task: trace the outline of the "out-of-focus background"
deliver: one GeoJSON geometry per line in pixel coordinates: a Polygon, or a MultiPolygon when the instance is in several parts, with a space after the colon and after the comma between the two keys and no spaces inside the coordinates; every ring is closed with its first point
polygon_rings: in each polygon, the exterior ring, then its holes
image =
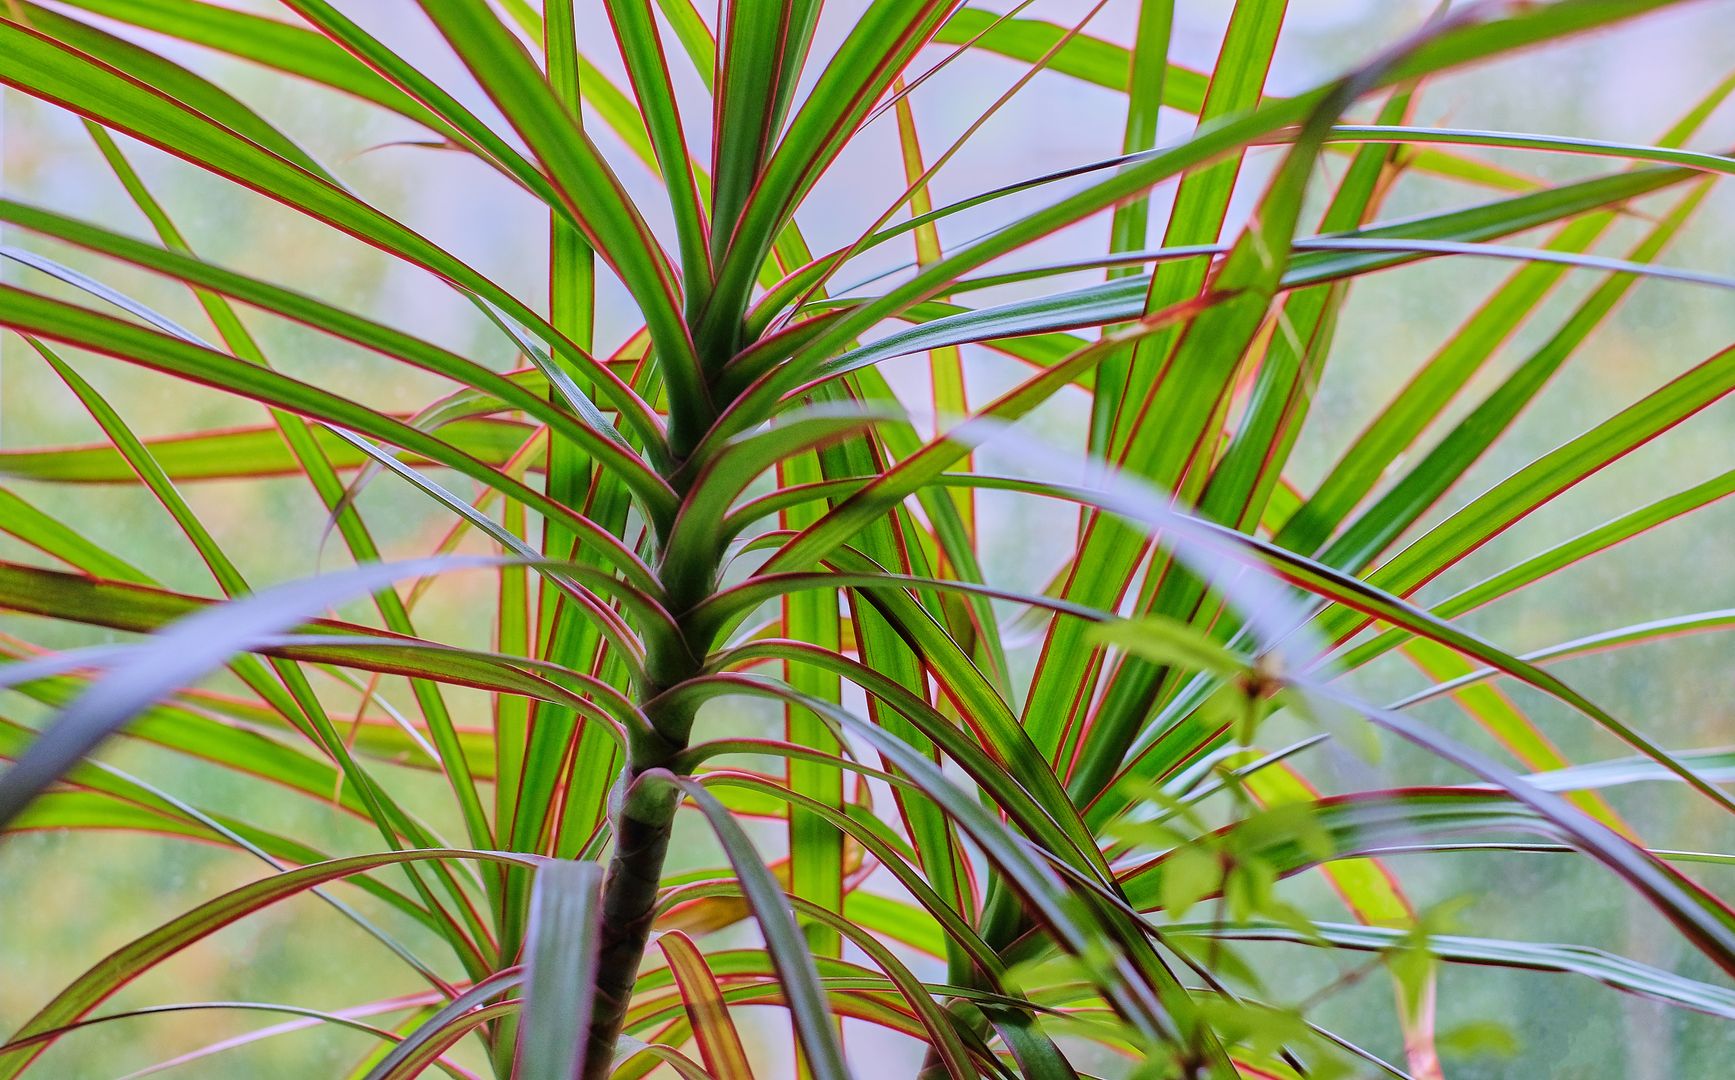
{"type": "MultiPolygon", "coordinates": [[[[1431,82],[1421,94],[1414,122],[1650,143],[1735,68],[1735,2],[1701,0],[1618,29],[1431,82]]],[[[108,949],[265,869],[239,855],[133,834],[17,835],[0,846],[0,1027],[9,1030],[108,949]]],[[[528,298],[543,296],[547,222],[527,197],[458,155],[393,143],[420,136],[411,124],[339,96],[169,40],[149,44],[213,78],[274,121],[362,193],[528,298]]],[[[1729,1075],[1735,1031],[1728,1023],[1621,995],[1582,978],[1448,967],[1438,983],[1441,1027],[1496,1021],[1517,1036],[1512,1056],[1465,1053],[1448,1059],[1448,1075],[1712,1080],[1729,1075]]],[[[354,307],[503,369],[514,357],[470,307],[429,278],[158,152],[121,140],[202,256],[354,307]]],[[[1470,934],[1591,944],[1712,981],[1719,978],[1652,913],[1597,867],[1565,856],[1465,854],[1394,863],[1419,905],[1453,905],[1452,924],[1470,934]]],[[[1468,617],[1467,625],[1516,652],[1647,619],[1735,606],[1735,505],[1715,505],[1468,617]]],[[[1355,287],[1289,478],[1308,491],[1367,420],[1513,267],[1455,259],[1363,279],[1355,287]]],[[[1648,281],[1562,371],[1505,441],[1452,493],[1451,506],[1735,340],[1735,300],[1709,288],[1648,281]]],[[[415,989],[413,977],[317,901],[301,898],[245,920],[130,986],[110,1007],[197,1000],[285,1001],[331,1010],[415,989]]],[[[1578,688],[1669,748],[1735,743],[1729,639],[1706,634],[1572,662],[1561,669],[1578,688]]],[[[1719,405],[1549,506],[1426,588],[1436,598],[1583,529],[1735,466],[1735,412],[1719,405]]],[[[1119,95],[1044,73],[999,113],[934,181],[935,202],[1118,152],[1125,107],[1119,95]]],[[[4,195],[146,235],[146,229],[76,118],[7,90],[0,115],[4,195]]],[[[311,490],[294,478],[187,485],[192,503],[256,585],[342,564],[311,490]]],[[[210,593],[208,574],[156,504],[138,490],[17,483],[18,491],[175,588],[210,593]]],[[[1269,86],[1276,94],[1308,87],[1424,21],[1434,0],[1294,0],[1269,86]]],[[[335,852],[372,850],[378,837],[303,801],[137,744],[114,743],[106,760],[209,808],[235,811],[335,852]]],[[[276,1018],[191,1011],[100,1026],[68,1037],[40,1065],[44,1077],[112,1077],[276,1018]]],[[[252,320],[278,367],[375,405],[413,411],[445,387],[294,327],[252,320]]],[[[817,251],[851,241],[904,187],[889,114],[832,171],[799,219],[817,251]]],[[[95,357],[75,355],[76,364],[145,436],[264,421],[260,408],[95,357]]],[[[10,336],[0,343],[0,450],[98,440],[100,431],[35,355],[10,336]]],[[[1043,584],[1071,541],[1072,522],[1049,506],[983,496],[989,577],[1023,587],[1043,584]]],[[[337,1077],[367,1049],[366,1036],[326,1030],[284,1035],[170,1072],[187,1077],[337,1077]]],[[[971,55],[918,89],[912,100],[926,150],[933,157],[1024,71],[1012,61],[971,55]]],[[[1735,831],[1708,803],[1671,784],[1615,788],[1608,797],[1652,846],[1727,851],[1735,831]]],[[[489,108],[408,0],[350,0],[340,6],[488,116],[489,108]]],[[[1309,1014],[1375,1052],[1400,1054],[1389,981],[1377,973],[1346,979],[1309,1014]]],[[[437,507],[389,480],[371,485],[361,504],[389,556],[425,552],[451,524],[437,507]]],[[[1661,262],[1735,274],[1735,188],[1722,184],[1661,262]]],[[[427,636],[486,646],[491,587],[479,577],[439,585],[417,615],[427,636]]],[[[1598,276],[1573,272],[1448,414],[1459,416],[1552,331],[1598,276]]],[[[1301,1000],[1354,966],[1300,946],[1248,946],[1278,1000],[1301,1000]]],[[[1375,765],[1314,762],[1322,786],[1461,780],[1452,770],[1395,746],[1375,765]]],[[[190,294],[172,282],[43,247],[196,329],[205,326],[190,294]]],[[[1173,54],[1179,62],[1208,69],[1230,8],[1229,0],[1180,0],[1173,54]]],[[[1622,747],[1555,703],[1509,690],[1575,761],[1619,756],[1622,747]]],[[[1386,218],[1469,204],[1489,196],[1464,184],[1406,176],[1385,208],[1386,218]]],[[[1517,152],[1477,152],[1505,167],[1554,180],[1619,168],[1618,163],[1517,152]]],[[[1081,394],[1044,409],[1029,431],[1077,447],[1088,407],[1081,394]]],[[[1421,675],[1394,659],[1357,676],[1358,690],[1387,701],[1422,684],[1421,675]]],[[[1106,218],[1065,233],[1020,258],[1086,256],[1105,247],[1106,218]]],[[[604,70],[620,69],[599,3],[581,2],[580,46],[604,70]]],[[[0,630],[46,645],[93,641],[89,631],[7,615],[0,630]]],[[[616,345],[636,323],[619,287],[607,284],[600,316],[600,345],[616,345]]],[[[972,399],[981,401],[1017,374],[1011,362],[971,350],[972,399]]],[[[437,779],[391,772],[440,825],[450,817],[437,779]]],[[[1108,0],[1090,32],[1128,42],[1137,3],[1108,0]]],[[[850,1027],[849,1038],[894,1075],[914,1051],[850,1027]]],[[[1449,701],[1419,714],[1474,745],[1493,746],[1449,701]]],[[[863,0],[831,0],[814,51],[823,58],[863,0]]],[[[1283,888],[1320,917],[1342,917],[1320,882],[1304,876],[1283,888]]],[[[1721,108],[1691,145],[1707,150],[1735,145],[1735,108],[1721,108]]],[[[947,222],[945,237],[961,241],[1002,220],[1006,204],[947,222]]],[[[1088,9],[1082,0],[1040,0],[1025,15],[1075,23],[1088,9]]],[[[924,402],[920,356],[894,363],[893,380],[924,402]]],[[[1620,254],[1642,229],[1646,202],[1598,250],[1620,254]]],[[[614,155],[633,192],[655,205],[650,179],[621,152],[614,155]]],[[[758,1046],[770,1076],[788,1068],[786,1037],[758,1046]]],[[[1717,893],[1731,894],[1735,871],[1711,866],[1694,872],[1717,893]]],[[[456,694],[460,722],[487,723],[487,701],[456,694]]],[[[60,295],[57,284],[7,263],[4,279],[60,295]]],[[[1278,150],[1255,152],[1240,209],[1278,150]]],[[[1189,118],[1165,113],[1161,142],[1185,136],[1189,118]]],[[[694,829],[687,861],[715,862],[694,829]]],[[[9,694],[0,716],[38,716],[9,694]]],[[[0,558],[40,559],[8,539],[0,558]]],[[[37,245],[13,230],[0,242],[37,245]]]]}

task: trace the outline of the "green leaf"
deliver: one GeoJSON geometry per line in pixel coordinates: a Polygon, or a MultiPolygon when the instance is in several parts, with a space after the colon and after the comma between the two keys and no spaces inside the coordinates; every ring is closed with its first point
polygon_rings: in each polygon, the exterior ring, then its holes
{"type": "MultiPolygon", "coordinates": [[[[1422,942],[1428,954],[1449,962],[1492,965],[1527,970],[1571,974],[1596,980],[1611,987],[1667,1003],[1727,1018],[1735,1018],[1735,993],[1595,949],[1577,945],[1512,941],[1429,933],[1422,942]]],[[[1279,941],[1385,953],[1400,946],[1409,932],[1391,928],[1323,923],[1313,924],[1314,935],[1302,935],[1289,928],[1266,923],[1244,927],[1198,924],[1169,926],[1167,932],[1180,937],[1200,936],[1232,941],[1279,941]]]]}
{"type": "MultiPolygon", "coordinates": [[[[1066,33],[1066,28],[1039,19],[1007,18],[977,8],[963,7],[956,11],[935,35],[935,42],[981,49],[1029,63],[1053,49],[1066,33]]],[[[1126,92],[1132,85],[1129,75],[1134,55],[1127,49],[1098,37],[1081,34],[1068,41],[1055,53],[1049,65],[1052,70],[1114,90],[1126,92]]],[[[1160,103],[1197,116],[1205,98],[1210,76],[1195,70],[1170,63],[1161,83],[1160,103]]]]}
{"type": "Polygon", "coordinates": [[[82,347],[237,393],[286,410],[370,435],[439,462],[513,497],[580,534],[630,576],[647,573],[641,561],[612,535],[507,475],[417,429],[310,384],[240,362],[215,351],[68,304],[10,287],[0,287],[0,323],[23,333],[82,347]]]}
{"type": "Polygon", "coordinates": [[[263,643],[271,636],[344,599],[400,578],[486,564],[482,560],[446,558],[360,567],[275,587],[190,615],[136,648],[125,660],[59,713],[55,721],[0,779],[0,828],[34,797],[115,730],[161,698],[223,664],[232,655],[263,643]]]}
{"type": "Polygon", "coordinates": [[[510,969],[475,983],[427,1018],[370,1069],[365,1080],[380,1080],[404,1075],[406,1067],[428,1060],[447,1047],[453,1031],[463,1032],[468,1030],[468,1020],[491,999],[510,991],[525,980],[519,969],[510,969]]]}
{"type": "MultiPolygon", "coordinates": [[[[334,88],[392,110],[450,138],[462,137],[429,109],[349,55],[335,42],[306,28],[199,0],[72,0],[77,7],[149,30],[201,45],[334,88]]],[[[31,5],[32,20],[40,24],[37,6],[31,5]]],[[[65,31],[57,29],[55,36],[65,37],[65,31]]]]}
{"type": "Polygon", "coordinates": [[[753,1074],[739,1033],[730,1015],[715,976],[690,938],[676,931],[659,937],[657,942],[677,983],[707,1071],[718,1080],[751,1080],[753,1074]]]}
{"type": "Polygon", "coordinates": [[[705,787],[685,778],[670,779],[704,814],[738,875],[740,886],[751,904],[790,1009],[804,1058],[816,1080],[845,1080],[850,1075],[839,1046],[812,957],[791,913],[789,902],[738,823],[705,787]]]}
{"type": "Polygon", "coordinates": [[[683,281],[689,310],[701,307],[709,294],[711,274],[708,225],[685,138],[674,89],[664,58],[661,38],[648,0],[610,0],[607,6],[619,48],[631,79],[639,112],[644,115],[655,154],[676,220],[683,281]]]}
{"type": "Polygon", "coordinates": [[[325,883],[394,864],[439,860],[463,860],[532,865],[534,857],[448,849],[426,849],[354,856],[295,869],[244,885],[190,910],[118,948],[68,986],[24,1024],[0,1050],[0,1077],[16,1077],[46,1046],[26,1043],[27,1039],[82,1017],[130,980],[219,929],[269,905],[325,883]]]}
{"type": "MultiPolygon", "coordinates": [[[[670,420],[676,431],[708,415],[696,357],[680,309],[672,268],[644,221],[599,151],[559,100],[523,48],[483,0],[442,0],[421,6],[547,170],[561,202],[600,255],[623,281],[640,307],[660,357],[661,370],[673,389],[671,400],[677,413],[670,420]],[[685,414],[690,407],[702,410],[697,418],[685,414]]],[[[477,293],[535,329],[542,320],[522,318],[523,305],[512,299],[509,304],[478,288],[477,293]]],[[[676,453],[687,449],[676,437],[676,453]]]]}
{"type": "Polygon", "coordinates": [[[1197,902],[1216,893],[1223,886],[1225,869],[1220,858],[1207,850],[1189,846],[1177,849],[1165,865],[1162,881],[1160,901],[1162,908],[1172,918],[1181,918],[1197,902]]]}
{"type": "MultiPolygon", "coordinates": [[[[1287,0],[1256,0],[1235,5],[1198,118],[1203,127],[1226,116],[1244,112],[1258,104],[1287,8],[1287,0]]],[[[1157,382],[1159,369],[1165,364],[1181,333],[1173,328],[1137,344],[1128,356],[1111,357],[1105,364],[1098,393],[1094,396],[1091,449],[1114,459],[1126,447],[1127,435],[1115,432],[1108,418],[1121,417],[1129,421],[1140,415],[1139,406],[1122,407],[1122,401],[1143,402],[1157,382]]],[[[1215,242],[1241,167],[1240,155],[1232,154],[1182,176],[1163,241],[1165,246],[1215,242]]],[[[1211,266],[1206,258],[1161,264],[1152,275],[1142,311],[1148,316],[1199,294],[1211,266]]],[[[1281,229],[1271,229],[1287,243],[1295,229],[1286,222],[1281,229]]],[[[1226,267],[1221,276],[1231,278],[1226,267]]]]}
{"type": "MultiPolygon", "coordinates": [[[[214,84],[179,65],[123,39],[33,3],[21,3],[10,13],[0,13],[0,17],[19,23],[67,45],[89,57],[113,67],[136,73],[143,81],[304,170],[335,184],[337,180],[295,143],[237,99],[214,84]]],[[[254,17],[253,25],[266,22],[254,17]]]]}
{"type": "MultiPolygon", "coordinates": [[[[1510,424],[1560,366],[1571,356],[1636,283],[1635,277],[1609,278],[1579,306],[1563,327],[1418,463],[1320,553],[1323,562],[1360,569],[1420,517],[1510,424]]],[[[1451,346],[1435,358],[1440,367],[1458,366],[1448,386],[1432,376],[1438,368],[1432,362],[1357,445],[1363,460],[1354,467],[1360,491],[1350,499],[1332,481],[1350,472],[1342,465],[1290,521],[1278,541],[1291,534],[1293,545],[1304,550],[1317,538],[1305,529],[1322,516],[1341,519],[1372,485],[1365,478],[1376,477],[1389,466],[1393,455],[1367,445],[1377,430],[1398,446],[1422,426],[1420,412],[1440,409],[1476,370],[1451,346]],[[1371,474],[1367,466],[1383,460],[1386,464],[1371,474]]],[[[1681,230],[1709,189],[1701,184],[1682,199],[1632,252],[1632,262],[1648,262],[1681,230]]],[[[1502,319],[1500,312],[1525,275],[1538,271],[1549,277],[1549,269],[1540,265],[1522,270],[1478,316],[1478,331],[1455,338],[1452,344],[1469,343],[1468,355],[1488,356],[1496,350],[1484,334],[1486,324],[1502,319]]],[[[1611,214],[1582,219],[1562,232],[1592,237],[1608,224],[1611,214]]],[[[1499,339],[1515,328],[1515,318],[1489,336],[1499,339]]],[[[1533,296],[1517,303],[1533,305],[1539,297],[1533,296]]]]}
{"type": "MultiPolygon", "coordinates": [[[[1464,589],[1431,607],[1432,613],[1442,618],[1453,618],[1491,602],[1631,538],[1735,493],[1735,469],[1618,517],[1562,543],[1535,554],[1494,575],[1464,589]]],[[[1359,666],[1398,645],[1406,635],[1399,631],[1388,631],[1343,653],[1339,661],[1347,668],[1359,666]]]]}
{"type": "MultiPolygon", "coordinates": [[[[331,645],[315,644],[312,638],[299,638],[292,644],[278,644],[275,635],[261,647],[293,659],[431,679],[570,704],[578,699],[551,682],[528,675],[495,657],[333,620],[315,620],[297,628],[300,632],[334,638],[331,645]]],[[[0,562],[0,601],[11,610],[137,633],[148,633],[215,603],[209,600],[119,581],[105,581],[0,562]]]]}
{"type": "MultiPolygon", "coordinates": [[[[1411,591],[1539,505],[1735,390],[1735,351],[1725,349],[1611,417],[1502,480],[1388,560],[1367,578],[1369,585],[1400,594],[1411,591]]],[[[1358,617],[1339,612],[1328,616],[1321,628],[1333,638],[1358,617]]]]}
{"type": "MultiPolygon", "coordinates": [[[[1170,80],[1178,82],[1195,73],[1179,69],[1169,57],[1174,11],[1174,0],[1141,0],[1134,44],[1130,51],[1125,85],[1128,106],[1121,153],[1128,154],[1154,149],[1158,141],[1159,113],[1170,80]]],[[[1148,196],[1117,206],[1111,224],[1110,253],[1139,250],[1147,245],[1150,207],[1148,196]]],[[[990,38],[1011,36],[1003,33],[1010,23],[1002,23],[977,38],[974,46],[991,48],[990,38]]],[[[964,16],[977,14],[970,9],[961,9],[947,23],[941,34],[951,30],[964,16]]],[[[1077,40],[1084,47],[1095,43],[1075,37],[1061,45],[1055,61],[1077,40]]]]}
{"type": "MultiPolygon", "coordinates": [[[[146,439],[142,442],[167,475],[177,483],[256,478],[298,474],[302,466],[274,426],[248,426],[146,439]]],[[[0,449],[0,474],[28,480],[66,484],[133,484],[139,481],[118,451],[110,444],[0,449]]],[[[442,429],[443,439],[455,448],[497,468],[522,446],[532,430],[522,422],[500,418],[474,418],[456,421],[442,429]]],[[[336,471],[354,471],[373,459],[328,429],[310,428],[315,444],[336,471]]],[[[410,455],[408,462],[426,466],[430,461],[410,455]]],[[[97,576],[126,577],[122,574],[93,571],[97,576]]]]}
{"type": "Polygon", "coordinates": [[[536,872],[525,943],[525,1007],[520,1027],[517,1066],[528,1076],[566,1077],[576,1074],[584,1054],[592,1006],[591,987],[598,958],[597,945],[598,893],[603,875],[597,864],[554,860],[543,863],[536,872]]]}
{"type": "Polygon", "coordinates": [[[129,134],[259,192],[434,273],[459,288],[478,295],[551,340],[555,350],[595,369],[601,384],[613,394],[610,401],[631,413],[633,396],[602,365],[555,332],[529,307],[436,245],[355,196],[273,154],[118,69],[101,66],[58,43],[10,22],[0,22],[0,45],[11,59],[0,80],[25,92],[49,100],[109,127],[129,134]]]}
{"type": "MultiPolygon", "coordinates": [[[[660,481],[624,445],[624,440],[574,385],[568,392],[577,396],[574,405],[584,422],[538,398],[521,380],[505,377],[451,352],[368,319],[283,288],[202,262],[184,251],[166,250],[45,210],[0,199],[1,219],[150,269],[308,325],[456,381],[475,391],[484,391],[543,420],[609,462],[633,474],[634,485],[657,507],[660,481]]],[[[31,256],[31,264],[116,304],[176,336],[198,343],[196,338],[166,324],[122,294],[38,256],[31,256]]],[[[653,433],[656,428],[643,402],[610,373],[609,380],[625,395],[627,418],[642,415],[653,433]]],[[[512,329],[516,343],[529,348],[532,342],[520,332],[512,329]]],[[[494,316],[503,329],[513,325],[494,316]]],[[[16,249],[6,249],[7,256],[17,258],[16,249]]]]}
{"type": "Polygon", "coordinates": [[[721,36],[714,93],[717,111],[713,152],[713,259],[720,264],[728,258],[743,211],[773,151],[777,135],[781,131],[821,7],[813,0],[779,0],[743,3],[733,0],[720,10],[721,36]]]}
{"type": "Polygon", "coordinates": [[[1514,132],[1416,127],[1401,125],[1336,125],[1326,137],[1331,142],[1390,142],[1402,144],[1450,144],[1563,152],[1589,156],[1605,156],[1672,164],[1714,173],[1735,174],[1735,158],[1724,155],[1682,149],[1677,146],[1656,146],[1514,132]]]}
{"type": "Polygon", "coordinates": [[[0,529],[92,576],[133,583],[143,583],[148,580],[144,574],[124,559],[102,548],[68,525],[36,508],[11,490],[0,489],[0,529]]]}
{"type": "MultiPolygon", "coordinates": [[[[1377,224],[1336,236],[1297,239],[1297,250],[1278,287],[1297,290],[1413,262],[1439,244],[1476,243],[1476,250],[1499,255],[1502,250],[1484,242],[1631,198],[1693,178],[1691,171],[1666,171],[1617,174],[1451,212],[1383,225],[1377,224]],[[1305,250],[1316,241],[1321,250],[1305,250]]],[[[1139,317],[1150,278],[1139,277],[958,313],[888,335],[827,364],[825,371],[844,371],[889,358],[939,346],[1118,322],[1139,317]]],[[[1613,268],[1607,260],[1525,249],[1523,257],[1540,261],[1554,255],[1561,267],[1572,263],[1613,268]]],[[[1183,257],[1224,251],[1218,244],[1197,248],[1160,249],[1149,254],[1183,257]]],[[[1617,268],[1643,273],[1642,267],[1616,264],[1617,268]]],[[[983,283],[1003,283],[996,277],[983,283]]]]}
{"type": "Polygon", "coordinates": [[[1162,616],[1147,616],[1139,619],[1104,624],[1092,630],[1090,636],[1098,645],[1114,645],[1154,663],[1179,666],[1225,677],[1244,675],[1250,668],[1250,661],[1232,652],[1204,632],[1178,620],[1162,616]]]}
{"type": "MultiPolygon", "coordinates": [[[[795,206],[842,149],[849,135],[954,5],[942,0],[874,0],[856,20],[795,115],[762,172],[731,231],[728,255],[717,263],[715,291],[695,334],[702,354],[721,362],[734,354],[756,273],[795,206]]],[[[817,11],[817,5],[804,1],[794,8],[817,11]]],[[[721,214],[717,234],[725,231],[721,214]]],[[[768,8],[757,3],[746,10],[768,8]]],[[[748,67],[764,63],[756,58],[748,67]]]]}

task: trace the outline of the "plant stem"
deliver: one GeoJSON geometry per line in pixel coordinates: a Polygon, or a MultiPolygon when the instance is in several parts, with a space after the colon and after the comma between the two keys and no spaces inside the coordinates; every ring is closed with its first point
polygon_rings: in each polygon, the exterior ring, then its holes
{"type": "MultiPolygon", "coordinates": [[[[583,1074],[586,1080],[601,1080],[611,1073],[616,1046],[654,918],[656,900],[677,802],[673,788],[663,788],[664,798],[649,798],[640,790],[631,809],[624,805],[615,825],[615,849],[606,874],[602,900],[601,937],[596,990],[583,1074]]],[[[630,787],[640,774],[630,764],[622,782],[630,787]]]]}
{"type": "Polygon", "coordinates": [[[652,732],[632,739],[619,788],[620,798],[614,826],[614,849],[603,884],[597,983],[583,1075],[586,1080],[605,1080],[612,1070],[614,1054],[652,926],[662,873],[679,799],[673,786],[640,781],[648,771],[667,770],[675,755],[685,748],[692,721],[690,708],[662,700],[661,693],[699,674],[705,649],[690,651],[684,641],[667,641],[650,649],[645,710],[652,732]]]}
{"type": "MultiPolygon", "coordinates": [[[[687,614],[714,589],[721,561],[721,548],[690,562],[704,565],[671,566],[666,560],[657,568],[667,608],[675,614],[676,631],[649,638],[640,703],[649,728],[630,737],[626,766],[618,784],[619,797],[614,826],[614,847],[602,889],[599,961],[592,1016],[582,1076],[586,1080],[606,1080],[612,1071],[615,1052],[654,919],[656,903],[679,797],[672,784],[642,782],[648,772],[669,772],[677,755],[687,747],[695,708],[665,693],[702,673],[712,643],[708,633],[692,625],[687,614]]],[[[680,472],[671,480],[682,488],[680,472]]]]}

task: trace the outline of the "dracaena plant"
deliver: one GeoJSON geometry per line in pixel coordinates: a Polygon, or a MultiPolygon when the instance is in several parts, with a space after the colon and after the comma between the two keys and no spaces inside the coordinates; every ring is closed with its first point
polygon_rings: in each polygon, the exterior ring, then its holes
{"type": "MultiPolygon", "coordinates": [[[[1650,145],[1410,125],[1429,77],[1589,31],[1615,35],[1668,0],[1487,4],[1444,10],[1317,89],[1281,97],[1265,90],[1285,3],[1239,0],[1209,71],[1171,60],[1172,1],[1141,0],[1127,42],[1104,39],[1081,2],[1060,23],[941,0],[724,0],[711,12],[688,0],[422,0],[393,11],[437,30],[409,51],[363,1],[286,0],[271,14],[191,0],[1,1],[0,82],[80,119],[94,146],[76,165],[117,179],[140,216],[98,220],[0,199],[15,284],[0,285],[12,363],[52,370],[104,435],[100,444],[6,450],[3,528],[39,555],[0,564],[0,607],[122,635],[58,650],[8,635],[0,823],[17,830],[118,829],[233,849],[256,873],[128,942],[53,993],[0,1044],[0,1078],[66,1069],[92,1024],[151,1012],[104,1005],[125,984],[233,922],[310,893],[347,921],[356,964],[401,971],[402,993],[382,1002],[229,1003],[367,1033],[357,1076],[840,1076],[1029,1077],[1441,1076],[1435,981],[1441,962],[1551,969],[1724,1018],[1734,1017],[1735,915],[1680,860],[1726,857],[1654,849],[1597,791],[1635,778],[1673,780],[1680,797],[1729,811],[1713,751],[1672,752],[1550,671],[1549,661],[1730,622],[1726,611],[1650,623],[1519,657],[1458,624],[1458,617],[1730,492],[1730,475],[1673,493],[1424,606],[1416,590],[1492,538],[1735,388],[1735,354],[1721,353],[1643,391],[1488,488],[1444,500],[1641,278],[1732,283],[1653,262],[1732,160],[1687,148],[1735,83],[1713,87],[1650,145]],[[351,185],[197,67],[214,50],[280,75],[284,99],[315,83],[419,126],[418,169],[464,168],[479,201],[516,200],[547,215],[546,291],[511,291],[351,185]],[[1703,958],[1700,980],[1584,948],[1445,934],[1402,888],[1403,857],[1469,843],[1597,863],[1703,958]],[[176,220],[186,197],[137,163],[166,155],[428,274],[493,334],[484,356],[207,258],[176,220]],[[1288,478],[1348,293],[1359,279],[1427,259],[1512,259],[1512,272],[1356,436],[1316,486],[1288,478]],[[1125,95],[1125,139],[1093,161],[942,204],[928,185],[989,118],[1013,116],[1058,79],[1082,79],[1125,95]],[[281,583],[254,580],[182,493],[202,480],[300,476],[353,566],[281,583]],[[141,486],[210,571],[206,589],[167,590],[133,548],[108,550],[30,499],[47,482],[141,486]],[[1349,983],[1371,962],[1397,995],[1390,1061],[1317,1025],[1254,941],[1342,951],[1349,983]],[[367,825],[370,838],[345,853],[249,820],[250,806],[123,772],[98,747],[113,734],[233,772],[233,783],[367,825]],[[263,405],[260,425],[141,439],[134,409],[84,377],[96,354],[263,405]],[[983,543],[999,525],[983,491],[1077,518],[1065,551],[1029,553],[1048,586],[1022,592],[983,575],[983,543]],[[953,142],[919,137],[928,78],[975,54],[997,55],[1005,92],[953,142]],[[295,374],[324,336],[443,381],[413,412],[372,409],[343,370],[295,374]],[[1575,764],[1493,679],[1516,680],[1630,745],[1630,758],[1575,764]],[[1404,787],[1375,762],[1321,795],[1318,763],[1353,758],[1368,740],[1409,742],[1455,769],[1459,787],[1404,787]],[[1567,274],[1595,280],[1553,332],[1489,392],[1475,376],[1567,274]],[[902,154],[849,158],[889,172],[896,200],[843,206],[814,192],[860,137],[890,132],[902,154]],[[382,559],[367,490],[413,495],[440,537],[414,558],[382,559]],[[1400,651],[1431,685],[1392,705],[1370,702],[1344,676],[1400,651]],[[487,612],[488,642],[418,631],[424,594],[467,580],[466,633],[487,612]],[[1596,168],[1558,185],[1489,162],[1480,148],[1579,154],[1596,168]],[[1411,705],[1453,695],[1503,747],[1485,753],[1415,717],[1411,705]],[[141,270],[190,289],[205,322],[187,327],[128,291],[141,270]],[[1048,401],[1086,394],[1089,416],[1064,438],[1011,428],[1048,401]],[[1094,257],[1047,263],[1026,248],[1106,220],[1110,243],[1094,257]],[[1401,218],[1382,206],[1413,175],[1463,196],[1401,218]],[[1281,883],[1303,872],[1329,881],[1344,906],[1334,915],[1281,883]],[[633,308],[625,341],[598,337],[599,296],[633,308]],[[803,239],[803,207],[854,239],[826,251],[803,239]],[[921,401],[886,372],[926,362],[921,401]],[[1622,219],[1641,234],[1617,254],[1597,249],[1622,219]],[[782,716],[770,731],[739,698],[782,716]]],[[[191,1052],[194,1061],[288,1028],[277,1026],[191,1052]]]]}

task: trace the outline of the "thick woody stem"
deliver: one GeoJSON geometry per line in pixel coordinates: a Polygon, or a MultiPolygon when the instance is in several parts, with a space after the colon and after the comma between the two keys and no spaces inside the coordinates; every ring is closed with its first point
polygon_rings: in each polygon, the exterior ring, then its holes
{"type": "Polygon", "coordinates": [[[598,975],[583,1076],[588,1080],[602,1080],[611,1073],[615,1049],[653,923],[656,901],[678,799],[671,787],[655,794],[632,788],[638,773],[630,767],[622,782],[631,793],[615,824],[615,846],[603,887],[598,975]]]}

